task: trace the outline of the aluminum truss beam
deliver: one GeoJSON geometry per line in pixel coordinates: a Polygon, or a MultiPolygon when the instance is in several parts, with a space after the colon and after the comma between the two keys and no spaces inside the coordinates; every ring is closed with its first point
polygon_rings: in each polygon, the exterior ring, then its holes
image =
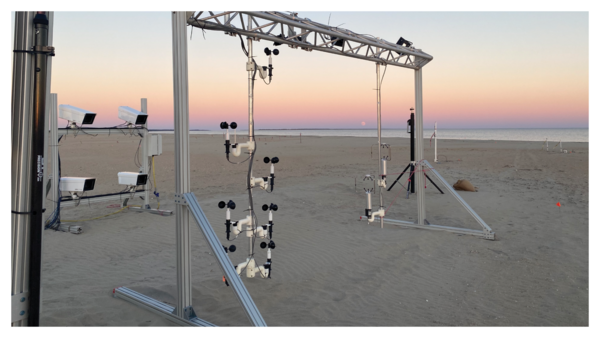
{"type": "Polygon", "coordinates": [[[200,11],[186,21],[189,25],[204,29],[222,31],[232,35],[239,34],[258,40],[263,39],[287,45],[293,48],[300,48],[309,51],[315,50],[395,66],[414,69],[420,69],[433,59],[431,55],[413,47],[406,47],[364,34],[357,34],[347,29],[325,25],[285,13],[272,11],[248,12],[224,11],[225,12],[200,11]]]}

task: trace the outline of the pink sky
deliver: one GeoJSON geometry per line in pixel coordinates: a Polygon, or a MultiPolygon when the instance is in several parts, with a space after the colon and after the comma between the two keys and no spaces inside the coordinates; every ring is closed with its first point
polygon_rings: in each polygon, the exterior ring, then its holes
{"type": "MultiPolygon", "coordinates": [[[[371,12],[358,19],[359,13],[333,13],[331,22],[360,33],[368,33],[393,41],[402,35],[433,56],[434,60],[424,67],[424,119],[426,128],[432,127],[434,121],[449,128],[539,127],[587,127],[589,111],[588,13],[583,12],[565,13],[427,12],[419,13],[371,12]],[[557,41],[568,41],[569,48],[556,52],[557,41]],[[421,29],[411,23],[419,21],[421,29]]],[[[140,13],[91,13],[57,12],[55,27],[56,57],[53,61],[52,91],[58,94],[59,104],[69,104],[98,113],[95,126],[119,125],[117,106],[124,105],[139,108],[140,97],[148,98],[150,128],[173,128],[173,118],[170,14],[166,12],[140,13]],[[141,25],[150,17],[154,18],[154,26],[141,25]],[[83,24],[94,19],[95,25],[83,24]]],[[[255,85],[255,128],[362,128],[376,128],[375,63],[316,52],[306,52],[279,45],[281,54],[273,59],[275,69],[273,83],[267,87],[259,78],[255,85]]],[[[217,129],[220,121],[237,121],[242,129],[247,126],[247,87],[246,58],[241,50],[239,38],[232,38],[220,32],[206,31],[204,39],[200,30],[195,29],[189,47],[190,125],[193,129],[217,129]]],[[[414,101],[414,72],[409,69],[388,66],[382,89],[382,119],[384,128],[403,128],[414,101]]],[[[262,51],[265,47],[273,48],[272,43],[263,41],[254,44],[257,64],[266,65],[267,58],[262,51]]],[[[329,12],[300,12],[299,16],[327,23],[329,12]]]]}

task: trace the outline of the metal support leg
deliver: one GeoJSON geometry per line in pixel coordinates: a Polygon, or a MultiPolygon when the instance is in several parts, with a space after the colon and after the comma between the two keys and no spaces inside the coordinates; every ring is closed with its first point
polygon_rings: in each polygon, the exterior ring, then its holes
{"type": "Polygon", "coordinates": [[[426,173],[424,173],[426,178],[427,178],[427,181],[428,179],[430,183],[434,185],[441,194],[445,194],[444,193],[431,179],[426,173]]]}
{"type": "Polygon", "coordinates": [[[422,162],[423,158],[423,121],[422,98],[422,68],[415,70],[415,106],[416,110],[415,121],[415,134],[416,138],[415,159],[417,163],[415,170],[415,176],[412,177],[416,187],[418,210],[418,225],[424,225],[426,220],[424,186],[424,169],[425,167],[422,162]]]}
{"type": "Polygon", "coordinates": [[[50,109],[49,117],[50,131],[50,153],[52,169],[51,170],[51,187],[50,198],[53,202],[53,208],[57,207],[60,198],[59,191],[59,179],[58,152],[58,141],[57,108],[58,104],[57,99],[57,94],[51,94],[50,109]]]}
{"type": "Polygon", "coordinates": [[[407,166],[396,179],[388,189],[387,191],[390,191],[403,175],[411,166],[411,164],[408,164],[407,166]]]}
{"type": "MultiPolygon", "coordinates": [[[[173,59],[174,117],[175,163],[175,193],[182,194],[190,192],[189,161],[189,108],[188,87],[187,30],[186,23],[190,13],[182,12],[172,12],[172,37],[173,59]]],[[[177,203],[176,208],[176,246],[177,268],[177,303],[175,307],[175,314],[184,319],[186,309],[192,306],[191,275],[191,252],[189,228],[189,211],[187,207],[177,203]]]]}
{"type": "MultiPolygon", "coordinates": [[[[380,68],[380,64],[376,62],[376,68],[377,84],[376,88],[377,96],[377,119],[378,141],[378,157],[379,169],[378,180],[382,179],[381,144],[381,85],[380,68]]],[[[382,193],[383,187],[379,186],[380,209],[383,208],[383,198],[382,193]]],[[[380,219],[380,227],[383,228],[383,216],[380,219]]]]}

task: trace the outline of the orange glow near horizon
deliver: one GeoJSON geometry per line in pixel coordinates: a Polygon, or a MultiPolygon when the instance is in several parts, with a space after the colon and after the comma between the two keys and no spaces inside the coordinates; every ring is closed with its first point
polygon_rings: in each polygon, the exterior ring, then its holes
{"type": "MultiPolygon", "coordinates": [[[[417,36],[435,59],[423,69],[424,127],[432,127],[434,121],[448,128],[539,127],[588,127],[589,89],[587,44],[578,42],[581,50],[558,55],[549,51],[544,41],[564,27],[547,27],[548,32],[530,31],[531,39],[523,33],[523,41],[516,53],[498,49],[492,44],[460,53],[453,53],[442,37],[417,36]]],[[[148,98],[149,128],[173,128],[173,113],[172,64],[169,15],[162,17],[160,34],[153,34],[149,49],[148,34],[144,33],[139,44],[132,39],[141,31],[122,28],[134,23],[115,21],[115,26],[123,36],[99,35],[94,42],[82,41],[84,31],[69,31],[69,13],[57,13],[63,16],[62,27],[57,23],[56,47],[62,50],[53,61],[52,91],[58,93],[59,104],[69,104],[98,113],[95,126],[118,125],[117,106],[126,105],[139,110],[141,98],[148,98]],[[98,52],[97,44],[104,45],[98,52]]],[[[375,128],[376,121],[375,63],[316,52],[310,52],[279,46],[280,55],[273,57],[274,81],[268,86],[258,77],[255,83],[255,128],[375,128]]],[[[188,41],[189,95],[190,127],[194,129],[217,129],[220,121],[237,121],[241,128],[247,127],[248,83],[245,65],[247,59],[241,51],[239,38],[233,38],[218,32],[207,32],[205,41],[200,31],[195,30],[192,40],[188,41]]],[[[389,66],[386,72],[382,87],[382,120],[385,128],[404,128],[410,108],[414,106],[414,76],[412,70],[389,66]]],[[[267,65],[268,59],[261,51],[266,47],[273,48],[272,43],[261,41],[254,44],[255,60],[260,65],[267,65]]],[[[438,15],[477,15],[466,13],[430,14],[422,13],[424,17],[438,15]]],[[[511,13],[500,14],[493,17],[510,17],[511,13]]],[[[375,20],[379,14],[371,13],[375,20]]]]}

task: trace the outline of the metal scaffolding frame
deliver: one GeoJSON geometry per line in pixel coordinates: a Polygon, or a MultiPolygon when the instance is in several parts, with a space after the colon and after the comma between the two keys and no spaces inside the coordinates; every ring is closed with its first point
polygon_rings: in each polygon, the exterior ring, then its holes
{"type": "MultiPolygon", "coordinates": [[[[380,39],[367,34],[359,34],[347,29],[320,24],[309,19],[298,17],[296,13],[287,13],[272,11],[261,12],[253,11],[200,11],[188,18],[188,24],[194,27],[211,30],[222,31],[233,36],[240,34],[256,40],[264,39],[280,44],[309,51],[315,50],[343,56],[376,62],[377,84],[377,106],[379,157],[379,177],[382,178],[381,147],[381,88],[380,65],[394,66],[412,69],[415,71],[415,121],[416,137],[414,166],[416,166],[414,178],[417,197],[417,222],[411,222],[380,218],[378,219],[382,228],[385,221],[391,224],[428,229],[455,231],[464,231],[458,228],[431,225],[426,219],[424,187],[425,181],[425,170],[432,170],[433,174],[477,221],[482,227],[482,231],[466,230],[469,234],[489,239],[494,239],[494,234],[489,227],[466,203],[431,165],[424,160],[423,151],[423,86],[422,79],[423,67],[434,58],[420,49],[413,48],[412,44],[408,47],[380,39]]],[[[380,186],[380,210],[383,206],[381,191],[384,187],[380,186]]]]}
{"type": "MultiPolygon", "coordinates": [[[[423,146],[422,67],[432,60],[432,56],[412,47],[406,47],[366,35],[355,33],[349,30],[316,23],[310,20],[279,12],[239,12],[229,11],[217,13],[201,11],[197,13],[193,12],[172,12],[173,46],[174,114],[176,194],[177,303],[171,314],[163,310],[163,314],[174,316],[173,321],[182,321],[189,322],[196,317],[192,305],[191,289],[190,258],[189,214],[191,210],[211,247],[217,256],[219,251],[226,256],[217,246],[213,231],[194,197],[190,192],[189,155],[189,110],[186,23],[193,27],[212,30],[223,31],[233,36],[240,34],[257,41],[263,39],[309,51],[314,50],[375,62],[377,67],[378,133],[378,143],[381,144],[380,84],[379,69],[381,64],[413,69],[415,73],[416,128],[416,164],[424,167],[423,146]],[[276,27],[280,27],[280,34],[276,34],[276,27]],[[234,25],[236,17],[239,22],[239,26],[234,25]]],[[[218,258],[218,262],[223,270],[228,276],[236,293],[251,322],[258,326],[266,325],[250,296],[239,296],[247,292],[237,273],[230,275],[231,263],[229,259],[218,258]]],[[[418,219],[416,224],[421,228],[435,229],[439,230],[445,227],[429,225],[425,217],[424,178],[422,174],[417,174],[416,181],[418,200],[418,219]]],[[[157,313],[154,300],[140,300],[138,294],[127,289],[127,296],[117,288],[114,296],[126,297],[133,302],[157,313]]],[[[252,123],[252,83],[249,77],[249,123],[252,123]]],[[[379,177],[382,173],[381,162],[381,146],[379,146],[379,177]]],[[[392,224],[412,225],[412,223],[392,220],[392,224]]],[[[476,218],[481,219],[462,201],[463,206],[467,207],[476,218]]],[[[444,182],[443,178],[435,172],[436,176],[444,182]]],[[[459,201],[463,200],[452,190],[459,201]]],[[[380,219],[382,228],[385,219],[380,219]]]]}
{"type": "MultiPolygon", "coordinates": [[[[343,56],[371,61],[377,63],[378,91],[380,86],[379,69],[380,64],[412,69],[415,73],[416,127],[416,164],[421,172],[427,166],[493,238],[493,232],[449,185],[423,158],[422,68],[434,58],[413,46],[407,47],[364,34],[358,34],[346,29],[324,25],[283,12],[197,12],[172,12],[174,111],[176,222],[177,292],[176,307],[170,307],[150,298],[123,287],[114,289],[115,296],[123,298],[164,316],[173,321],[185,325],[213,326],[211,324],[196,317],[192,305],[191,270],[191,251],[189,227],[190,210],[194,216],[234,289],[252,324],[258,326],[266,325],[259,312],[218,241],[190,189],[188,68],[187,61],[187,25],[205,29],[223,31],[231,35],[241,34],[255,40],[263,39],[309,51],[315,50],[343,56]]],[[[31,66],[24,55],[15,55],[15,71],[13,87],[24,91],[24,95],[16,100],[13,92],[13,128],[19,131],[13,134],[13,176],[32,173],[26,171],[30,165],[18,166],[27,162],[27,115],[16,121],[15,116],[21,117],[28,108],[28,78],[31,66]],[[15,127],[14,122],[23,123],[15,127]]],[[[14,311],[16,295],[26,293],[27,274],[21,274],[28,262],[25,250],[29,241],[26,217],[13,214],[12,248],[13,252],[12,289],[14,311]]],[[[417,173],[416,182],[418,201],[418,218],[416,224],[391,219],[398,224],[445,231],[448,227],[430,225],[425,218],[424,176],[417,173]]],[[[21,29],[15,39],[16,49],[27,49],[31,43],[32,32],[21,29]]],[[[13,191],[22,189],[25,200],[29,189],[23,178],[13,179],[13,191]]],[[[13,202],[13,210],[24,211],[27,204],[16,198],[13,202]]],[[[381,143],[380,91],[378,92],[378,139],[381,143]]],[[[31,20],[33,12],[25,13],[22,21],[17,14],[16,25],[31,20]]],[[[382,172],[380,162],[379,177],[382,172]]]]}
{"type": "Polygon", "coordinates": [[[330,26],[318,23],[306,18],[300,18],[296,15],[273,11],[259,12],[255,11],[241,12],[234,11],[212,12],[199,11],[187,20],[188,24],[194,27],[211,30],[223,31],[232,35],[239,34],[258,40],[263,39],[301,49],[309,51],[315,50],[395,66],[413,69],[420,69],[433,59],[431,55],[413,47],[406,47],[374,37],[368,34],[358,34],[344,28],[330,26]]]}

